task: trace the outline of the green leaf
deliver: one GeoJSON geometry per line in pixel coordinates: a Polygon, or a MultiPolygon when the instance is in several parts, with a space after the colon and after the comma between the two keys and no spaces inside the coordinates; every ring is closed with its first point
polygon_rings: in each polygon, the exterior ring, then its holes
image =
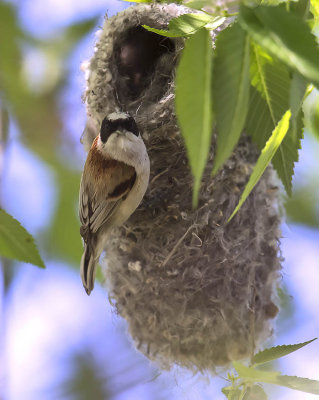
{"type": "Polygon", "coordinates": [[[283,63],[274,59],[266,53],[257,44],[252,44],[251,69],[251,82],[253,86],[251,90],[248,116],[246,124],[246,128],[247,132],[260,149],[262,149],[284,112],[289,108],[291,108],[293,116],[289,131],[273,160],[273,164],[289,195],[291,194],[292,186],[292,177],[294,173],[294,164],[298,159],[298,151],[303,131],[303,124],[301,106],[306,87],[305,82],[297,73],[293,74],[293,79],[291,79],[288,69],[283,63]]]}
{"type": "MultiPolygon", "coordinates": [[[[90,32],[95,28],[98,23],[100,16],[94,16],[96,17],[89,18],[83,21],[77,22],[69,26],[63,31],[61,33],[62,40],[60,41],[62,46],[64,41],[63,49],[65,53],[69,52],[90,32]]],[[[54,45],[57,46],[58,43],[54,45]]]]}
{"type": "Polygon", "coordinates": [[[303,137],[303,131],[304,127],[303,122],[303,115],[302,110],[295,119],[295,117],[291,118],[290,124],[288,132],[278,150],[274,156],[272,161],[273,165],[277,172],[285,187],[288,196],[292,196],[292,177],[294,173],[294,164],[299,160],[299,156],[298,152],[301,148],[301,140],[303,137]]]}
{"type": "Polygon", "coordinates": [[[226,19],[226,17],[222,17],[218,16],[217,17],[213,17],[211,21],[204,27],[209,30],[214,30],[216,29],[224,23],[226,19]]]}
{"type": "Polygon", "coordinates": [[[26,34],[24,37],[27,42],[40,50],[47,56],[48,56],[57,62],[64,61],[66,57],[70,56],[70,55],[74,49],[86,35],[94,29],[97,25],[100,19],[100,16],[95,16],[70,25],[63,30],[60,31],[53,39],[47,40],[36,38],[26,34]]]}
{"type": "Polygon", "coordinates": [[[213,101],[217,127],[217,149],[214,161],[213,175],[214,175],[231,154],[239,139],[243,129],[248,109],[249,95],[249,63],[250,43],[248,35],[237,22],[221,32],[218,36],[216,42],[216,52],[213,71],[213,101]]]}
{"type": "Polygon", "coordinates": [[[306,19],[309,13],[310,3],[310,1],[308,0],[297,0],[299,1],[294,1],[290,3],[290,11],[294,13],[303,19],[306,19]]]}
{"type": "Polygon", "coordinates": [[[296,390],[308,393],[319,395],[319,381],[309,379],[305,378],[301,378],[296,376],[290,376],[285,375],[277,377],[277,380],[276,384],[282,386],[290,388],[296,390]]]}
{"type": "Polygon", "coordinates": [[[319,95],[312,103],[309,108],[309,120],[311,133],[313,133],[316,138],[319,139],[319,95]]]}
{"type": "Polygon", "coordinates": [[[274,129],[274,124],[271,116],[269,107],[266,101],[262,96],[259,91],[252,86],[250,91],[249,110],[247,115],[246,126],[246,131],[251,137],[254,142],[258,145],[259,149],[262,149],[269,138],[273,129],[274,129]]]}
{"type": "Polygon", "coordinates": [[[247,367],[240,363],[241,362],[233,361],[233,365],[237,372],[240,378],[245,379],[246,382],[257,382],[274,383],[277,381],[277,377],[280,376],[280,373],[275,371],[267,371],[257,370],[253,368],[247,367]]]}
{"type": "Polygon", "coordinates": [[[304,20],[293,13],[289,13],[281,6],[272,7],[264,6],[260,6],[253,9],[245,6],[241,4],[239,20],[242,26],[251,36],[254,40],[273,55],[305,77],[305,78],[319,87],[319,49],[315,38],[312,34],[310,28],[304,20]]]}
{"type": "Polygon", "coordinates": [[[291,345],[285,345],[277,346],[269,348],[257,353],[253,358],[253,363],[256,364],[261,364],[280,358],[289,354],[309,344],[315,340],[318,338],[316,338],[302,343],[291,345]]]}
{"type": "Polygon", "coordinates": [[[251,65],[250,69],[252,86],[258,91],[261,97],[264,102],[258,100],[258,96],[252,89],[252,97],[250,101],[250,107],[248,115],[248,124],[247,128],[249,133],[261,149],[269,138],[272,131],[275,127],[283,114],[289,107],[290,86],[291,82],[289,72],[285,65],[274,59],[266,53],[257,45],[252,43],[251,65]],[[261,107],[266,107],[262,113],[261,107]],[[266,124],[264,119],[269,119],[266,124]],[[257,124],[256,118],[260,119],[257,124]]]}
{"type": "Polygon", "coordinates": [[[292,194],[292,177],[294,174],[294,168],[295,164],[299,159],[299,154],[298,152],[301,148],[301,139],[303,139],[304,122],[303,118],[304,116],[302,108],[303,103],[307,87],[307,84],[303,77],[297,73],[293,73],[290,90],[289,108],[291,109],[292,116],[288,132],[272,161],[274,166],[278,173],[278,174],[284,185],[287,193],[290,197],[292,194]]]}
{"type": "Polygon", "coordinates": [[[267,142],[258,159],[253,171],[245,188],[243,192],[239,202],[234,211],[228,220],[228,223],[237,212],[261,177],[267,166],[275,154],[283,140],[288,130],[289,126],[289,121],[291,116],[291,112],[289,109],[284,115],[272,133],[271,137],[267,142]]]}
{"type": "Polygon", "coordinates": [[[19,222],[0,208],[0,255],[12,259],[33,264],[42,268],[46,268],[39,254],[33,238],[19,222]]]}
{"type": "Polygon", "coordinates": [[[270,113],[274,121],[275,121],[282,109],[288,105],[290,82],[290,74],[288,69],[285,64],[272,57],[259,46],[252,41],[251,46],[252,53],[251,58],[250,75],[251,73],[251,83],[259,92],[266,101],[268,105],[270,113]]]}
{"type": "Polygon", "coordinates": [[[252,386],[247,388],[246,392],[243,398],[243,400],[267,400],[268,397],[262,387],[258,385],[254,385],[252,386]]]}
{"type": "Polygon", "coordinates": [[[284,206],[287,214],[287,218],[289,222],[306,225],[315,228],[319,229],[319,219],[317,205],[319,202],[318,191],[313,189],[319,187],[319,183],[318,179],[313,179],[306,185],[304,185],[295,189],[291,198],[287,198],[284,206]]]}
{"type": "Polygon", "coordinates": [[[190,14],[184,14],[176,18],[171,19],[168,26],[168,30],[157,29],[150,27],[146,25],[141,25],[147,30],[158,34],[163,36],[170,37],[180,37],[194,34],[195,32],[209,24],[209,29],[215,29],[219,26],[225,21],[225,17],[213,17],[209,15],[204,13],[200,13],[196,14],[188,13],[190,14]]]}
{"type": "Polygon", "coordinates": [[[233,365],[237,372],[240,378],[245,380],[247,382],[261,382],[273,384],[282,386],[287,387],[292,389],[314,394],[319,394],[319,381],[294,376],[280,375],[280,373],[275,371],[268,371],[256,370],[256,369],[247,367],[240,363],[233,360],[233,365]]]}
{"type": "Polygon", "coordinates": [[[297,73],[293,73],[290,92],[290,107],[292,114],[293,117],[297,117],[302,107],[307,89],[307,83],[301,75],[297,73]]]}
{"type": "Polygon", "coordinates": [[[231,386],[226,387],[222,388],[222,392],[226,397],[229,400],[239,400],[240,398],[241,392],[243,392],[239,388],[231,386]]]}
{"type": "Polygon", "coordinates": [[[184,4],[185,6],[193,9],[200,10],[206,6],[210,5],[209,0],[192,0],[185,3],[184,4]]]}
{"type": "Polygon", "coordinates": [[[176,97],[175,101],[177,117],[185,143],[193,177],[194,177],[193,198],[193,206],[197,205],[201,179],[209,154],[212,132],[212,93],[211,89],[212,73],[212,44],[210,34],[205,28],[192,35],[186,42],[185,46],[176,74],[176,97]]]}
{"type": "Polygon", "coordinates": [[[3,97],[5,101],[9,100],[21,106],[28,103],[30,97],[27,95],[21,72],[21,59],[22,59],[19,40],[20,42],[22,35],[22,33],[18,24],[15,8],[11,4],[0,2],[0,72],[0,89],[3,93],[3,97]]]}
{"type": "Polygon", "coordinates": [[[80,181],[80,173],[68,169],[57,163],[54,166],[56,172],[58,176],[57,181],[59,184],[59,193],[58,202],[49,234],[46,238],[46,241],[49,253],[66,261],[79,265],[83,249],[79,230],[80,228],[80,224],[78,216],[78,197],[80,181]]]}
{"type": "MultiPolygon", "coordinates": [[[[2,143],[2,147],[5,145],[8,139],[9,125],[9,114],[7,110],[2,104],[0,98],[0,136],[2,143]]],[[[1,142],[0,144],[0,149],[1,147],[1,142]]],[[[1,150],[0,152],[1,154],[1,150]]]]}

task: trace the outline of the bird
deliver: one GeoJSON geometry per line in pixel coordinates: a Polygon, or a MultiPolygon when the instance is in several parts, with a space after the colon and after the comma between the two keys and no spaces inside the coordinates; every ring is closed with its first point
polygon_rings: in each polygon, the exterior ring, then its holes
{"type": "Polygon", "coordinates": [[[94,287],[95,271],[100,256],[104,249],[108,235],[114,227],[122,225],[138,207],[143,198],[148,186],[150,171],[150,162],[146,148],[134,118],[127,112],[113,112],[104,118],[101,124],[100,131],[94,140],[88,154],[84,167],[81,179],[79,195],[79,216],[81,224],[80,231],[83,241],[84,248],[80,268],[82,281],[85,291],[89,296],[94,287]]]}

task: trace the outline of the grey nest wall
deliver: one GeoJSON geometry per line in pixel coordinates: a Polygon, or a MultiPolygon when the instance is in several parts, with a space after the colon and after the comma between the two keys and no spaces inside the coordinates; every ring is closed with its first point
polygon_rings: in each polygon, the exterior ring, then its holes
{"type": "Polygon", "coordinates": [[[140,129],[151,160],[151,175],[149,187],[141,205],[125,224],[112,232],[107,245],[105,274],[109,292],[118,313],[127,320],[130,333],[139,349],[163,368],[170,368],[175,364],[195,370],[211,370],[227,366],[230,361],[248,357],[253,347],[258,346],[272,333],[272,321],[277,313],[276,292],[280,273],[278,195],[277,182],[271,167],[267,169],[262,178],[240,210],[230,223],[226,224],[250,175],[258,154],[248,137],[243,137],[232,156],[213,180],[210,175],[214,156],[214,142],[201,188],[199,206],[196,210],[192,210],[192,178],[174,110],[174,71],[184,43],[182,39],[165,39],[147,32],[139,26],[143,24],[165,29],[170,19],[186,12],[185,8],[174,5],[137,5],[129,8],[106,21],[99,37],[94,54],[87,67],[87,89],[84,95],[87,107],[88,123],[83,139],[87,149],[98,131],[98,127],[105,115],[116,110],[127,110],[134,116],[140,129]]]}

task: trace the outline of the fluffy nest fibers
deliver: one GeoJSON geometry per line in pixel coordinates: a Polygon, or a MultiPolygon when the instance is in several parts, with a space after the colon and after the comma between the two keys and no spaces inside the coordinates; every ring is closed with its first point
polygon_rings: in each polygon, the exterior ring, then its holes
{"type": "Polygon", "coordinates": [[[247,137],[243,137],[232,156],[213,180],[210,176],[214,155],[214,143],[202,184],[198,209],[192,210],[192,179],[183,143],[174,112],[174,72],[184,41],[180,39],[170,39],[157,36],[141,28],[142,24],[165,29],[170,19],[186,12],[185,8],[175,5],[135,5],[106,20],[97,42],[94,54],[87,66],[87,88],[85,95],[88,117],[88,124],[84,134],[84,142],[89,146],[97,132],[97,128],[108,113],[118,110],[128,111],[134,116],[143,136],[151,162],[151,176],[148,189],[141,205],[123,226],[115,229],[109,238],[106,250],[107,267],[105,273],[110,295],[119,314],[127,320],[130,332],[138,348],[148,357],[166,368],[178,365],[200,371],[207,370],[211,371],[232,361],[248,357],[252,349],[262,343],[272,332],[272,321],[278,310],[274,300],[281,268],[278,243],[280,219],[278,213],[276,180],[271,167],[267,169],[262,178],[240,210],[230,223],[225,224],[237,203],[259,154],[247,137]]]}

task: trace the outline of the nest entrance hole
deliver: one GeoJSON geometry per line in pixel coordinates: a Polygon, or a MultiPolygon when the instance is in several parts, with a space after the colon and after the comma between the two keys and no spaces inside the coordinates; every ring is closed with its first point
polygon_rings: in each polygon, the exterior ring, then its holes
{"type": "MultiPolygon", "coordinates": [[[[175,44],[171,39],[158,35],[145,29],[141,26],[136,26],[125,31],[114,48],[115,52],[115,60],[118,71],[118,79],[121,83],[117,91],[121,102],[125,104],[128,101],[133,101],[139,98],[143,92],[150,84],[159,59],[164,55],[170,53],[175,54],[175,44]]],[[[164,94],[165,84],[163,88],[163,93],[158,93],[159,98],[164,94]]],[[[167,81],[171,78],[167,75],[167,81]]]]}

